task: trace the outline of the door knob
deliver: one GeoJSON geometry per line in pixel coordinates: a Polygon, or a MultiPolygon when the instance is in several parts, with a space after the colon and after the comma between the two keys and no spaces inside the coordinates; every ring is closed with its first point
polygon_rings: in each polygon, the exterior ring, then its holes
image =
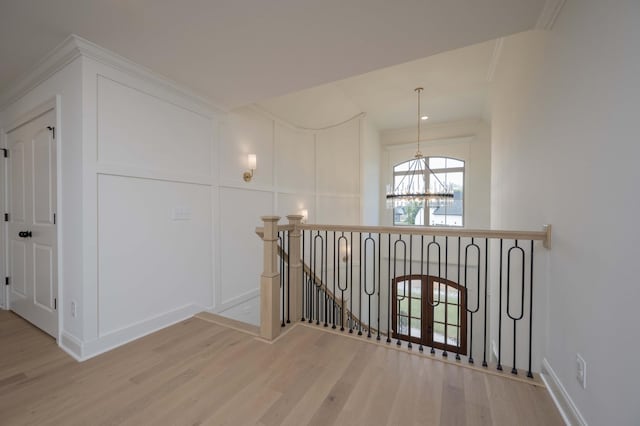
{"type": "Polygon", "coordinates": [[[18,233],[19,237],[24,238],[28,238],[32,237],[32,231],[21,231],[18,233]]]}

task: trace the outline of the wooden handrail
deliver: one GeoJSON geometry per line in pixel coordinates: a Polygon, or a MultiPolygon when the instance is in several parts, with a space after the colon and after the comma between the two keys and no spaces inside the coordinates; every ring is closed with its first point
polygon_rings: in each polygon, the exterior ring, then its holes
{"type": "MultiPolygon", "coordinates": [[[[475,238],[503,239],[518,240],[529,240],[542,241],[544,248],[551,249],[551,225],[544,225],[542,231],[487,230],[477,230],[453,228],[435,227],[405,227],[371,226],[339,225],[300,224],[296,227],[301,230],[351,232],[420,235],[475,238]]],[[[292,225],[281,225],[277,227],[279,231],[290,231],[297,228],[292,225]]],[[[263,227],[257,227],[255,232],[262,237],[263,227]]]]}

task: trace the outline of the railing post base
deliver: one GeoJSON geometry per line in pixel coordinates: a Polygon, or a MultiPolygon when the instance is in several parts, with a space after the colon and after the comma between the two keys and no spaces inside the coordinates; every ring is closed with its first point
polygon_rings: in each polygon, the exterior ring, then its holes
{"type": "Polygon", "coordinates": [[[301,249],[300,243],[301,237],[301,232],[298,226],[302,223],[303,215],[287,215],[288,223],[294,227],[289,232],[289,251],[288,255],[289,273],[289,292],[290,318],[294,321],[298,321],[302,316],[302,285],[303,281],[302,274],[301,249]]]}
{"type": "Polygon", "coordinates": [[[280,333],[280,323],[279,319],[280,309],[280,300],[279,296],[280,288],[280,275],[277,270],[277,260],[278,222],[280,218],[277,216],[265,216],[261,218],[264,223],[264,229],[263,240],[264,244],[263,271],[260,282],[260,305],[261,309],[260,314],[260,336],[265,339],[272,340],[276,338],[280,333]]]}

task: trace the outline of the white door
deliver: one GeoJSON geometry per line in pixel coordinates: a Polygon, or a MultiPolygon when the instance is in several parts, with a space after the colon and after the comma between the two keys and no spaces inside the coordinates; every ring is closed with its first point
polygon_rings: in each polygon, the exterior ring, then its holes
{"type": "Polygon", "coordinates": [[[57,301],[57,277],[56,186],[56,167],[55,110],[49,111],[10,131],[7,136],[9,154],[8,159],[8,264],[10,307],[16,313],[51,335],[57,338],[58,328],[57,301]]]}

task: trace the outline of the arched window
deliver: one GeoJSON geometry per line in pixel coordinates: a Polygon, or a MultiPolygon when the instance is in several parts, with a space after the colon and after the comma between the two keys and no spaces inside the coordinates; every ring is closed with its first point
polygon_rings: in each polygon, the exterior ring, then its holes
{"type": "Polygon", "coordinates": [[[392,337],[397,339],[404,340],[466,355],[467,351],[467,342],[465,292],[464,287],[450,280],[429,275],[407,275],[393,279],[392,290],[392,337]]]}
{"type": "MultiPolygon", "coordinates": [[[[458,159],[446,157],[427,157],[428,166],[442,183],[453,190],[454,198],[452,205],[437,207],[426,207],[424,202],[415,201],[406,206],[394,208],[393,225],[428,226],[453,226],[460,227],[464,226],[464,184],[465,162],[458,159]]],[[[409,171],[411,162],[417,160],[409,160],[394,166],[393,173],[393,184],[395,188],[409,171]]],[[[417,182],[421,187],[416,190],[434,187],[434,182],[429,182],[436,179],[428,172],[424,177],[424,182],[417,182]]]]}

